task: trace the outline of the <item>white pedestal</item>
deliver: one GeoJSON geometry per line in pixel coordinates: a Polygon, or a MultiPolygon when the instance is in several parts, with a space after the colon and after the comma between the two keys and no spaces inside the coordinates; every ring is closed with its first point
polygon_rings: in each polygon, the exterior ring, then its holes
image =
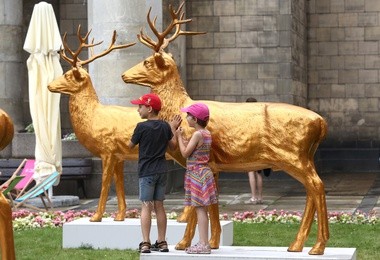
{"type": "MultiPolygon", "coordinates": [[[[103,218],[102,222],[90,222],[88,217],[63,224],[63,248],[68,248],[91,247],[95,249],[137,249],[139,244],[142,240],[140,221],[140,219],[127,219],[121,222],[115,221],[111,218],[103,218]]],[[[186,223],[179,223],[174,220],[168,220],[166,239],[169,245],[176,245],[182,238],[186,227],[186,223]]],[[[233,221],[221,221],[221,226],[222,230],[220,244],[222,246],[230,246],[233,242],[233,221]]],[[[155,219],[153,219],[150,237],[153,243],[157,238],[157,224],[155,219]]],[[[198,230],[196,230],[193,241],[194,243],[198,241],[198,230]]]]}
{"type": "Polygon", "coordinates": [[[311,247],[305,247],[302,252],[287,252],[287,247],[248,247],[226,246],[222,246],[216,250],[212,250],[211,254],[207,255],[201,255],[187,254],[183,251],[178,251],[174,249],[174,246],[169,246],[169,252],[167,253],[153,252],[149,254],[140,254],[140,260],[172,260],[185,259],[194,260],[192,259],[201,260],[208,260],[212,259],[223,260],[261,260],[276,259],[281,260],[285,259],[302,260],[312,259],[314,260],[318,259],[329,260],[356,260],[356,248],[326,248],[324,254],[325,255],[307,255],[311,247]]]}

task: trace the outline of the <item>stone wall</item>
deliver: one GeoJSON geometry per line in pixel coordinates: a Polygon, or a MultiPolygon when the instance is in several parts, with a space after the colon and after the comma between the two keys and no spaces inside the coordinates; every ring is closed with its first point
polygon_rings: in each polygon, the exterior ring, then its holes
{"type": "MultiPolygon", "coordinates": [[[[205,99],[236,102],[244,101],[248,96],[254,96],[260,101],[286,102],[307,107],[319,113],[326,118],[329,124],[328,142],[338,144],[347,143],[351,146],[363,145],[368,146],[376,146],[380,136],[379,101],[380,93],[379,74],[380,2],[374,0],[237,0],[194,0],[186,2],[186,16],[193,19],[186,30],[207,31],[207,35],[189,36],[182,36],[169,46],[170,50],[176,57],[188,92],[193,99],[205,99]],[[181,46],[186,43],[187,47],[185,52],[181,46]]],[[[76,44],[76,29],[78,24],[82,24],[83,31],[87,31],[87,5],[85,1],[67,0],[50,1],[59,11],[60,29],[62,33],[67,31],[69,44],[76,44]]],[[[68,112],[67,97],[63,97],[61,105],[63,133],[71,130],[68,112]]],[[[168,23],[168,3],[179,6],[180,0],[162,0],[164,24],[168,23]]],[[[24,21],[28,20],[27,14],[31,12],[32,5],[24,5],[24,21]]],[[[24,117],[28,118],[28,110],[24,108],[24,117]]],[[[65,71],[67,66],[63,64],[65,71]]]]}
{"type": "MultiPolygon", "coordinates": [[[[87,11],[87,5],[86,1],[72,0],[59,0],[59,16],[56,18],[60,20],[59,21],[60,31],[62,35],[66,32],[67,34],[67,42],[74,51],[78,46],[79,42],[78,43],[77,33],[78,25],[81,25],[81,29],[82,35],[88,32],[87,11]]],[[[61,103],[60,107],[61,111],[61,119],[62,133],[64,134],[72,131],[72,130],[69,112],[68,97],[67,95],[61,95],[61,103]]],[[[64,73],[70,69],[70,65],[62,60],[61,62],[64,73]]],[[[82,53],[80,54],[80,58],[85,59],[88,57],[88,50],[84,49],[82,53]]]]}
{"type": "Polygon", "coordinates": [[[305,106],[307,98],[306,75],[306,26],[305,1],[277,0],[242,0],[238,1],[202,0],[195,0],[187,3],[187,16],[193,19],[188,30],[199,31],[207,31],[206,35],[188,37],[187,43],[187,88],[190,95],[195,99],[205,99],[236,102],[244,101],[248,96],[254,96],[260,101],[268,101],[283,102],[305,106]]]}
{"type": "MultiPolygon", "coordinates": [[[[196,31],[206,31],[207,35],[189,36],[181,36],[168,47],[178,61],[183,80],[192,99],[204,99],[235,102],[244,100],[250,96],[254,96],[260,101],[286,102],[307,107],[325,117],[329,125],[329,133],[326,141],[322,143],[322,147],[378,149],[380,133],[379,105],[380,91],[380,45],[380,1],[376,0],[186,0],[186,16],[194,21],[185,29],[196,31]]],[[[28,26],[33,7],[39,0],[22,1],[23,8],[19,1],[0,0],[0,4],[7,14],[0,12],[0,33],[8,34],[10,26],[15,28],[9,36],[13,39],[14,45],[4,43],[0,48],[0,77],[3,83],[0,87],[0,107],[12,106],[11,113],[17,123],[17,131],[31,122],[29,112],[26,61],[28,54],[21,49],[28,26]],[[20,13],[22,7],[22,22],[18,18],[20,13]],[[18,37],[13,37],[16,30],[18,37]]],[[[78,24],[82,25],[83,32],[87,30],[87,1],[79,0],[46,0],[54,6],[59,22],[61,33],[68,31],[67,41],[71,44],[76,44],[76,29],[78,24]]],[[[61,104],[63,134],[72,131],[68,111],[67,97],[63,96],[61,104]]],[[[180,0],[162,0],[163,24],[168,24],[167,9],[168,3],[179,6],[180,0]]],[[[64,71],[69,68],[63,63],[64,71]]]]}
{"type": "Polygon", "coordinates": [[[379,48],[380,32],[380,0],[308,0],[308,43],[309,47],[308,54],[308,75],[309,95],[308,104],[311,109],[318,112],[327,119],[329,126],[328,143],[339,146],[362,147],[378,147],[380,132],[379,102],[380,94],[379,74],[380,64],[379,48]]]}

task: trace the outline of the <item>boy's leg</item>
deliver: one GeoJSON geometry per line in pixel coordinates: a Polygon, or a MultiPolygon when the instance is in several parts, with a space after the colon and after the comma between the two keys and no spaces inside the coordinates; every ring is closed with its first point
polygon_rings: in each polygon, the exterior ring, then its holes
{"type": "Polygon", "coordinates": [[[141,220],[140,218],[141,224],[141,228],[142,232],[143,242],[150,242],[150,238],[151,222],[151,218],[152,204],[154,204],[150,201],[144,201],[142,202],[141,213],[141,220]]]}
{"type": "Polygon", "coordinates": [[[157,240],[158,242],[165,241],[166,239],[167,222],[167,218],[165,210],[163,201],[165,200],[165,196],[167,179],[167,175],[166,173],[164,174],[160,174],[157,178],[154,195],[154,205],[156,214],[157,222],[158,236],[157,240]]]}
{"type": "Polygon", "coordinates": [[[157,241],[159,242],[167,240],[166,239],[167,222],[167,218],[165,210],[163,205],[163,201],[154,201],[155,210],[156,214],[157,221],[158,235],[157,241]]]}
{"type": "Polygon", "coordinates": [[[140,218],[142,234],[143,238],[143,242],[150,242],[151,219],[151,212],[153,208],[153,204],[154,184],[153,179],[155,179],[151,176],[147,176],[149,177],[145,177],[139,178],[139,198],[142,202],[141,211],[141,220],[140,218]]]}

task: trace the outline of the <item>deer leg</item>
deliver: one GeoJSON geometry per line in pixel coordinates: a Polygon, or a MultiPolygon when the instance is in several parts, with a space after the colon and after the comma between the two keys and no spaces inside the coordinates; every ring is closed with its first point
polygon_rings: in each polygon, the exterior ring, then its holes
{"type": "Polygon", "coordinates": [[[124,189],[124,178],[123,171],[124,161],[123,161],[116,163],[115,172],[115,182],[117,199],[118,207],[118,211],[114,219],[116,221],[124,221],[126,212],[125,192],[124,189]]]}
{"type": "Polygon", "coordinates": [[[195,207],[189,207],[188,211],[187,224],[182,240],[178,243],[177,244],[175,248],[177,250],[183,250],[191,245],[191,242],[195,234],[195,231],[197,223],[197,219],[195,207]]]}
{"type": "Polygon", "coordinates": [[[112,178],[112,174],[114,170],[115,160],[116,159],[111,156],[104,156],[106,157],[102,157],[102,169],[103,167],[101,191],[97,209],[94,215],[91,217],[90,222],[101,222],[106,207],[106,203],[108,196],[109,191],[112,178]]]}
{"type": "Polygon", "coordinates": [[[177,218],[177,222],[184,223],[186,223],[189,216],[189,212],[190,212],[192,207],[190,206],[185,206],[183,211],[179,217],[177,218]]]}
{"type": "Polygon", "coordinates": [[[315,210],[315,206],[311,196],[307,193],[304,215],[302,219],[300,228],[296,236],[296,238],[294,242],[292,242],[288,249],[289,252],[301,252],[304,246],[304,244],[310,232],[312,223],[314,218],[315,210]]]}
{"type": "Polygon", "coordinates": [[[213,249],[218,249],[220,244],[221,227],[220,223],[219,214],[219,204],[213,204],[208,207],[209,208],[209,212],[211,229],[211,237],[209,241],[210,247],[213,249]]]}
{"type": "Polygon", "coordinates": [[[1,191],[0,194],[0,243],[2,259],[12,260],[16,260],[15,254],[14,241],[12,221],[12,211],[10,206],[8,202],[2,193],[1,191]]]}
{"type": "Polygon", "coordinates": [[[312,162],[310,163],[312,167],[306,167],[302,170],[297,169],[289,172],[298,173],[297,175],[291,175],[301,182],[305,186],[307,193],[307,197],[304,215],[301,224],[300,228],[295,241],[291,245],[288,250],[289,251],[297,252],[301,251],[309,233],[314,217],[315,211],[317,212],[318,224],[317,230],[318,228],[317,242],[309,252],[309,254],[316,255],[322,255],[324,251],[329,235],[327,212],[324,187],[323,183],[319,177],[312,162]],[[303,175],[300,174],[302,171],[303,175]]]}
{"type": "Polygon", "coordinates": [[[326,201],[325,194],[324,185],[317,175],[319,181],[314,184],[317,192],[313,197],[315,206],[316,206],[318,226],[317,237],[317,241],[313,247],[308,253],[311,255],[323,255],[325,250],[326,244],[329,238],[329,232],[328,221],[326,201]]]}

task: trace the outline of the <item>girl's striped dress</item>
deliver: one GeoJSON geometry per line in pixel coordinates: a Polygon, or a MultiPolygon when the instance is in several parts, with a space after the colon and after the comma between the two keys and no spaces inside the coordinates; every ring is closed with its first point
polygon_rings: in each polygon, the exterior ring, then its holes
{"type": "Polygon", "coordinates": [[[192,154],[188,157],[187,162],[187,169],[185,175],[185,181],[184,185],[185,191],[185,206],[209,206],[207,205],[218,203],[217,192],[215,181],[211,170],[208,165],[210,154],[210,150],[212,141],[210,132],[207,130],[199,130],[203,137],[203,144],[194,150],[192,154]]]}

